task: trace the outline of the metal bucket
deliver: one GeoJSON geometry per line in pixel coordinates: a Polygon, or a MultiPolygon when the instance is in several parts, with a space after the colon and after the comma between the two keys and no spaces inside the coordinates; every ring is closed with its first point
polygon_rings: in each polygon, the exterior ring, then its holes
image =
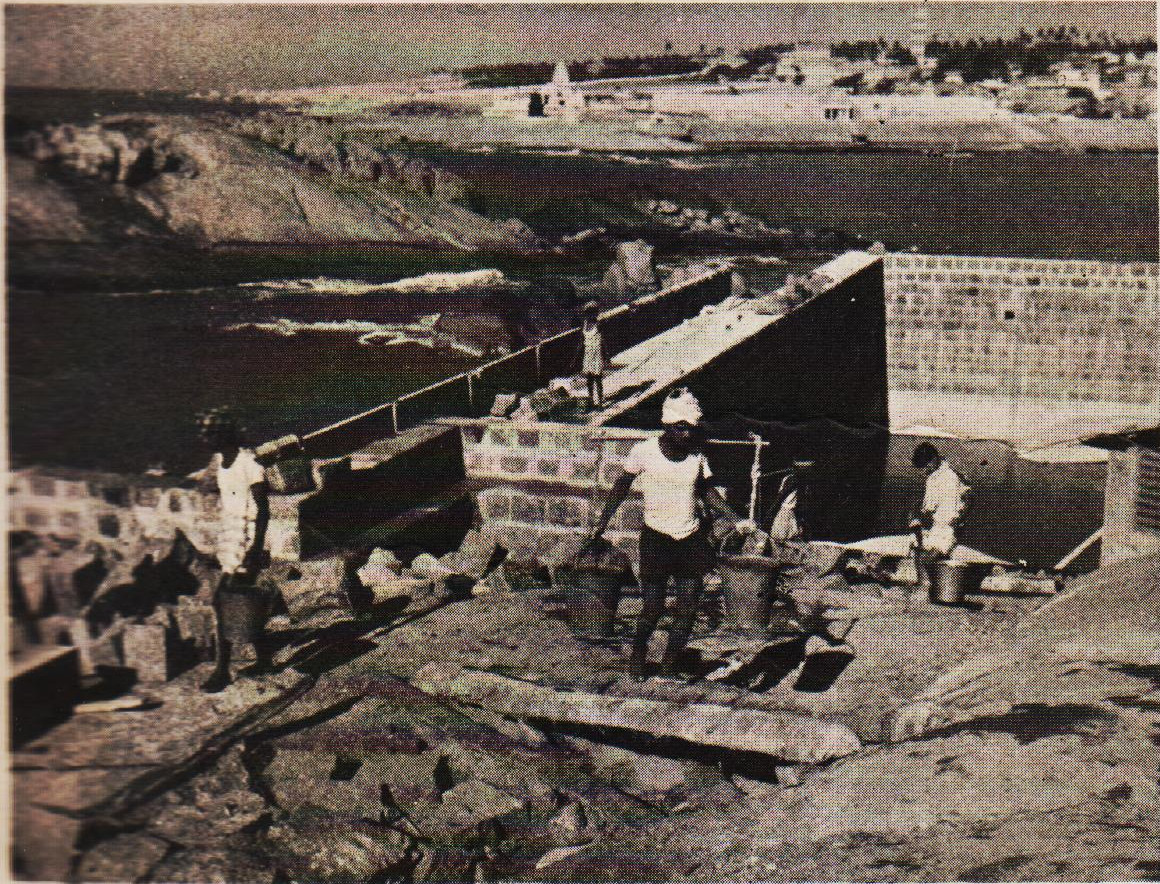
{"type": "Polygon", "coordinates": [[[721,576],[727,627],[744,632],[759,632],[768,629],[775,586],[780,564],[778,559],[754,555],[726,555],[719,560],[718,569],[721,576]]]}
{"type": "Polygon", "coordinates": [[[950,561],[939,561],[936,568],[935,580],[930,589],[930,598],[932,602],[947,605],[958,605],[963,603],[966,594],[968,578],[971,566],[965,563],[950,561]]]}
{"type": "Polygon", "coordinates": [[[570,622],[576,631],[585,635],[611,638],[624,579],[622,575],[590,570],[572,570],[567,572],[563,581],[570,622]]]}
{"type": "Polygon", "coordinates": [[[261,634],[269,617],[271,606],[271,599],[268,592],[256,586],[234,587],[219,590],[219,609],[223,622],[222,627],[225,637],[232,643],[252,644],[261,634]]]}

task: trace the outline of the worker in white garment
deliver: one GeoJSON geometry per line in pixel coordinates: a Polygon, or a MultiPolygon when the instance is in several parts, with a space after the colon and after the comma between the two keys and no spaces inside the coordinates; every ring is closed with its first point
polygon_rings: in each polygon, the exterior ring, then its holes
{"type": "Polygon", "coordinates": [[[933,583],[938,562],[950,558],[957,543],[957,532],[969,503],[970,487],[942,456],[936,447],[928,442],[922,442],[915,448],[912,458],[913,465],[924,472],[927,477],[920,515],[911,521],[911,530],[916,532],[916,541],[921,543],[919,549],[921,561],[926,574],[919,573],[919,580],[928,584],[933,583]]]}
{"type": "MultiPolygon", "coordinates": [[[[220,499],[220,508],[216,554],[222,569],[222,576],[214,596],[215,619],[217,624],[215,669],[201,688],[206,692],[219,692],[230,684],[230,642],[226,635],[222,593],[252,588],[263,566],[265,537],[269,519],[268,489],[264,469],[258,462],[253,451],[242,446],[241,431],[233,416],[219,409],[200,417],[202,436],[215,452],[205,477],[213,476],[220,499]]],[[[255,642],[256,663],[251,669],[257,675],[270,665],[261,642],[255,642]]]]}
{"type": "Polygon", "coordinates": [[[727,518],[741,534],[753,532],[755,524],[738,516],[715,488],[707,483],[713,474],[701,450],[700,425],[703,411],[689,390],[678,390],[667,398],[662,407],[663,434],[641,441],[628,453],[623,473],[615,483],[589,542],[601,538],[618,506],[626,499],[635,481],[643,494],[643,525],[640,538],[640,575],[643,605],[636,626],[629,666],[632,677],[639,679],[644,677],[649,641],[665,609],[668,581],[674,582],[676,606],[661,668],[668,675],[675,674],[678,661],[696,621],[704,576],[715,564],[715,555],[709,543],[709,523],[702,518],[699,502],[710,512],[727,518]]]}

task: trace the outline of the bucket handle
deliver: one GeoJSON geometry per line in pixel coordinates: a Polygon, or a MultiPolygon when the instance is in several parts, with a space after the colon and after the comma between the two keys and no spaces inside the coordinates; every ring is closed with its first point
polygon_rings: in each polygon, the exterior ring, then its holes
{"type": "Polygon", "coordinates": [[[730,555],[731,553],[726,552],[726,546],[736,538],[743,538],[745,535],[737,529],[735,525],[730,527],[729,532],[723,536],[718,545],[718,550],[721,555],[730,555]]]}

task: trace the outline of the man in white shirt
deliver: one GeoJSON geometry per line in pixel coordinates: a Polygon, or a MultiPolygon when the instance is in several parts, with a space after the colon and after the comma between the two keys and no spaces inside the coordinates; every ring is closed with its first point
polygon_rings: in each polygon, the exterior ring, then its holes
{"type": "MultiPolygon", "coordinates": [[[[202,436],[215,452],[205,477],[213,477],[220,497],[220,509],[216,552],[223,574],[214,596],[216,628],[216,658],[214,671],[202,686],[204,692],[218,692],[230,684],[230,642],[226,637],[221,593],[251,587],[263,566],[265,539],[269,518],[268,490],[264,470],[251,449],[242,447],[240,430],[233,417],[221,411],[212,411],[201,418],[202,436]]],[[[254,647],[257,655],[256,670],[262,669],[267,663],[258,642],[254,647]]]]}
{"type": "Polygon", "coordinates": [[[643,497],[644,521],[640,541],[640,572],[643,606],[636,626],[629,668],[635,678],[643,677],[649,640],[664,610],[668,580],[673,579],[677,605],[662,662],[663,671],[670,674],[691,633],[697,616],[704,575],[715,563],[708,537],[708,525],[702,522],[698,505],[701,500],[712,510],[732,520],[741,531],[752,530],[752,524],[738,517],[708,481],[712,474],[699,443],[700,405],[686,389],[670,395],[662,407],[663,434],[634,445],[625,462],[625,473],[616,481],[591,539],[601,538],[613,514],[637,482],[643,497]]]}
{"type": "MultiPolygon", "coordinates": [[[[928,442],[922,442],[915,448],[912,458],[913,465],[924,472],[927,477],[920,516],[913,520],[910,526],[920,540],[921,557],[926,583],[933,584],[937,563],[950,557],[957,543],[957,532],[969,502],[970,487],[942,456],[936,447],[928,442]]],[[[919,579],[923,580],[924,576],[920,570],[919,579]]]]}

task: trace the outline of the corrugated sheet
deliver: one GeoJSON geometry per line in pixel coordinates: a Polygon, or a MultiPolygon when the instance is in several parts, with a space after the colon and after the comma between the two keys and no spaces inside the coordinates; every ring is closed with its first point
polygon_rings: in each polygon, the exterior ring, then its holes
{"type": "Polygon", "coordinates": [[[1160,450],[1141,447],[1136,495],[1135,519],[1136,529],[1160,533],[1160,450]]]}

